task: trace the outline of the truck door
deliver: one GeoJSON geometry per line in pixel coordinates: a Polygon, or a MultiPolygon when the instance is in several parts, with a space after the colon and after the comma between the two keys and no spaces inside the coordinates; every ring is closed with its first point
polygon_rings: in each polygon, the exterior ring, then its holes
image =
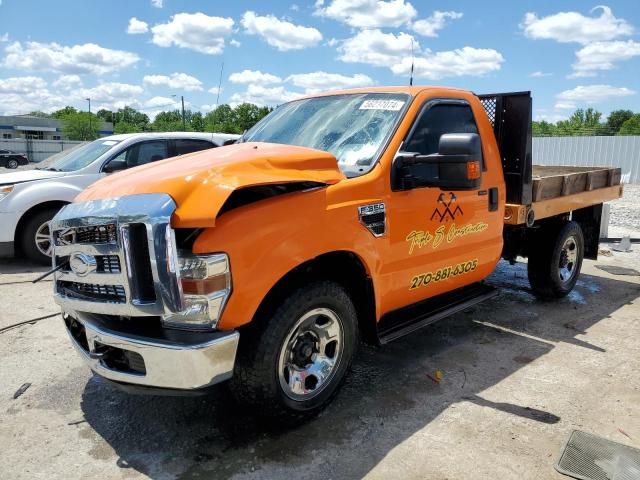
{"type": "MultiPolygon", "coordinates": [[[[498,185],[491,182],[500,177],[499,171],[489,175],[484,160],[480,158],[481,177],[479,189],[459,190],[428,186],[438,175],[438,165],[426,163],[411,165],[408,174],[411,181],[392,185],[391,197],[387,207],[391,254],[386,268],[391,281],[384,310],[389,311],[479,281],[487,276],[499,259],[502,247],[502,219],[498,209],[498,185]]],[[[440,136],[451,133],[480,133],[470,103],[461,99],[437,99],[425,102],[401,148],[401,152],[414,152],[424,155],[438,154],[440,136]]],[[[402,172],[406,176],[408,166],[402,172]]]]}

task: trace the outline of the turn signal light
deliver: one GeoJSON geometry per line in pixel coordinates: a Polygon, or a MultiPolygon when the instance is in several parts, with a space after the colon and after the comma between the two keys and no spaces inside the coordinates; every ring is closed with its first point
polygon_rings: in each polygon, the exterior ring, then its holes
{"type": "Polygon", "coordinates": [[[481,178],[481,171],[480,162],[478,161],[468,161],[467,164],[467,179],[472,180],[476,180],[480,178],[481,178]]]}

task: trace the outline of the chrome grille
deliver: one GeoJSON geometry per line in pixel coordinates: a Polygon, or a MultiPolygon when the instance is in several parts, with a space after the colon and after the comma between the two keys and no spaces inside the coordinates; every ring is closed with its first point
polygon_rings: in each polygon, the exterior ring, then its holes
{"type": "Polygon", "coordinates": [[[77,244],[102,244],[115,243],[117,240],[117,234],[116,225],[112,223],[110,224],[71,228],[66,229],[55,232],[54,237],[56,241],[56,245],[77,244]]]}
{"type": "Polygon", "coordinates": [[[120,260],[118,255],[106,255],[102,256],[96,256],[97,266],[97,272],[104,273],[121,273],[122,269],[121,268],[120,260]]]}
{"type": "Polygon", "coordinates": [[[124,286],[120,285],[104,285],[84,283],[64,281],[57,281],[57,292],[67,297],[91,301],[97,301],[111,303],[126,303],[126,295],[124,286]]]}
{"type": "Polygon", "coordinates": [[[81,312],[127,316],[148,316],[174,313],[182,310],[182,296],[175,265],[175,236],[168,222],[175,209],[174,201],[167,194],[143,194],[103,200],[97,200],[67,205],[53,219],[51,225],[54,241],[54,265],[68,264],[55,273],[55,300],[65,309],[81,312]]]}

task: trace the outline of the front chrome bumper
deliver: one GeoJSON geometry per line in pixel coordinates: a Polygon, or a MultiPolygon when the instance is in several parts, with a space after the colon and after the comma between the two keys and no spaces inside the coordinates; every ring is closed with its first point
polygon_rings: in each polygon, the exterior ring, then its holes
{"type": "Polygon", "coordinates": [[[91,320],[91,316],[74,312],[62,314],[73,345],[88,366],[97,374],[110,380],[121,383],[166,389],[189,390],[202,389],[228,379],[232,376],[239,337],[238,331],[212,333],[206,340],[193,343],[189,341],[143,337],[135,334],[118,332],[91,320]],[[106,352],[131,352],[144,362],[143,372],[111,365],[104,356],[106,352]]]}

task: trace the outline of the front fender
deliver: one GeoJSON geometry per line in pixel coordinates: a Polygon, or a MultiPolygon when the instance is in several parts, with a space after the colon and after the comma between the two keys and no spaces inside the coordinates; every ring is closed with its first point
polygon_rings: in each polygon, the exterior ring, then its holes
{"type": "Polygon", "coordinates": [[[380,263],[379,249],[376,243],[389,241],[384,237],[376,238],[358,222],[357,206],[349,204],[327,209],[326,188],[314,191],[294,193],[236,209],[219,217],[215,227],[206,230],[197,238],[193,249],[195,253],[226,252],[230,257],[233,290],[220,323],[220,328],[224,330],[238,327],[251,321],[259,305],[276,283],[296,267],[323,254],[338,251],[352,252],[360,258],[372,280],[375,291],[380,263]]]}

